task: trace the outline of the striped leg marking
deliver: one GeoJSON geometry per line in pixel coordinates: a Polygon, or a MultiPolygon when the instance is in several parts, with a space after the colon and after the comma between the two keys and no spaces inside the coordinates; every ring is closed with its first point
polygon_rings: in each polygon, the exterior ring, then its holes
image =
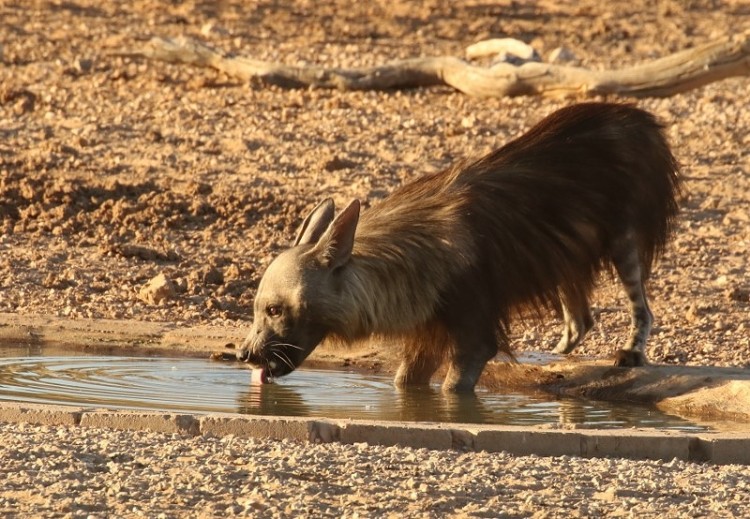
{"type": "Polygon", "coordinates": [[[623,249],[623,253],[614,258],[614,264],[619,277],[622,282],[631,305],[631,315],[632,321],[630,337],[628,343],[616,353],[615,366],[641,366],[646,364],[645,348],[653,322],[653,316],[649,308],[645,292],[644,280],[645,276],[640,260],[637,248],[632,242],[632,240],[628,240],[630,246],[623,249]]]}

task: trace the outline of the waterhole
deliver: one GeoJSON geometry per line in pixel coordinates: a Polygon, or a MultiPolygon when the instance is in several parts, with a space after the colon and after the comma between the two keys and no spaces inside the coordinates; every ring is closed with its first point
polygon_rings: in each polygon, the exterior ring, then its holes
{"type": "Polygon", "coordinates": [[[701,431],[706,428],[648,407],[630,404],[554,398],[548,395],[479,391],[473,396],[443,395],[437,387],[400,391],[394,388],[390,377],[376,374],[337,370],[301,369],[286,377],[264,385],[250,384],[250,370],[243,364],[218,362],[205,359],[99,355],[57,350],[33,350],[26,348],[0,348],[0,400],[7,401],[124,409],[174,411],[195,413],[222,412],[267,415],[371,419],[395,421],[476,423],[511,425],[531,425],[565,423],[598,428],[643,427],[701,431]]]}

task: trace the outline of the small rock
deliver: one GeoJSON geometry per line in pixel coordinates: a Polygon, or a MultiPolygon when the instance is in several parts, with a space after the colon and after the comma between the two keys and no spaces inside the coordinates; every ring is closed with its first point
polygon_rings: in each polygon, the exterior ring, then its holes
{"type": "Polygon", "coordinates": [[[158,305],[163,301],[173,298],[176,294],[174,283],[162,273],[150,280],[148,284],[141,288],[138,295],[139,299],[149,304],[158,305]]]}
{"type": "Polygon", "coordinates": [[[176,251],[172,250],[158,250],[152,247],[142,245],[134,243],[128,243],[121,245],[118,244],[107,247],[105,250],[114,254],[127,258],[137,258],[146,261],[155,261],[174,262],[180,259],[176,251]]]}
{"type": "Polygon", "coordinates": [[[500,63],[504,63],[511,64],[515,66],[519,66],[530,61],[539,61],[539,59],[529,60],[519,57],[511,53],[501,52],[494,57],[491,62],[489,66],[493,66],[500,63]]]}
{"type": "Polygon", "coordinates": [[[59,290],[65,289],[75,285],[75,282],[71,280],[62,278],[55,272],[51,272],[43,279],[42,284],[45,288],[59,290]]]}
{"type": "Polygon", "coordinates": [[[750,287],[743,287],[735,286],[726,292],[728,299],[738,302],[750,303],[750,287]]]}
{"type": "Polygon", "coordinates": [[[206,308],[210,310],[221,310],[222,306],[218,299],[217,299],[213,297],[210,297],[206,299],[205,304],[206,308]]]}
{"type": "Polygon", "coordinates": [[[558,47],[551,51],[549,55],[547,60],[549,63],[560,64],[567,64],[576,63],[579,61],[576,55],[569,49],[565,47],[558,47]]]}
{"type": "Polygon", "coordinates": [[[220,285],[224,283],[224,276],[220,270],[213,266],[209,266],[207,265],[189,273],[188,278],[188,290],[192,292],[198,287],[209,285],[220,285]]]}
{"type": "Polygon", "coordinates": [[[466,54],[467,58],[472,59],[490,55],[503,56],[507,58],[514,58],[524,62],[529,61],[540,61],[538,52],[531,46],[522,41],[512,38],[495,38],[478,42],[466,48],[466,54]]]}
{"type": "Polygon", "coordinates": [[[224,279],[227,281],[232,281],[241,279],[242,277],[241,271],[237,265],[233,263],[226,268],[224,272],[224,279]]]}
{"type": "Polygon", "coordinates": [[[19,90],[8,90],[0,91],[0,104],[10,104],[15,115],[22,115],[34,111],[37,99],[37,95],[27,89],[21,89],[19,90]]]}
{"type": "Polygon", "coordinates": [[[176,279],[175,278],[174,283],[175,291],[182,294],[187,292],[189,287],[188,281],[184,277],[180,277],[176,279]]]}
{"type": "Polygon", "coordinates": [[[342,158],[338,156],[334,156],[334,157],[324,163],[323,168],[324,169],[329,172],[355,167],[356,163],[352,161],[342,158]]]}
{"type": "Polygon", "coordinates": [[[74,67],[76,71],[80,74],[86,74],[92,70],[93,64],[93,60],[87,59],[77,58],[74,62],[74,67]]]}
{"type": "Polygon", "coordinates": [[[191,195],[207,195],[212,193],[213,189],[211,185],[207,183],[203,182],[190,182],[187,187],[187,192],[191,195]]]}
{"type": "Polygon", "coordinates": [[[476,117],[472,115],[472,116],[462,118],[460,123],[461,127],[466,128],[471,128],[475,126],[476,122],[476,117]]]}
{"type": "Polygon", "coordinates": [[[215,267],[211,267],[204,271],[202,276],[204,284],[213,285],[220,285],[224,283],[224,277],[221,271],[215,267]]]}
{"type": "Polygon", "coordinates": [[[613,502],[617,500],[617,490],[615,487],[611,487],[606,490],[601,492],[596,492],[592,495],[594,499],[603,501],[608,502],[613,502]]]}
{"type": "Polygon", "coordinates": [[[215,33],[216,34],[222,36],[226,36],[230,34],[228,30],[225,28],[217,25],[213,22],[209,22],[204,24],[201,28],[201,33],[204,37],[208,37],[215,33]]]}
{"type": "MultiPolygon", "coordinates": [[[[733,210],[727,213],[723,219],[723,225],[729,225],[733,223],[746,223],[750,221],[750,215],[747,211],[740,209],[736,209],[738,210],[733,210]]],[[[733,202],[729,200],[728,204],[731,204],[733,202]]]]}

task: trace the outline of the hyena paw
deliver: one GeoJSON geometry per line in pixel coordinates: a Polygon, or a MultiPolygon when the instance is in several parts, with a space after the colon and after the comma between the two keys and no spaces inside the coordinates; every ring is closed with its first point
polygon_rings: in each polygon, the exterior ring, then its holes
{"type": "Polygon", "coordinates": [[[621,367],[636,367],[645,366],[647,363],[645,355],[641,351],[620,349],[616,351],[614,366],[621,367]]]}
{"type": "Polygon", "coordinates": [[[553,349],[553,353],[558,354],[563,354],[567,355],[567,354],[571,353],[578,343],[569,340],[565,338],[562,338],[553,349]]]}

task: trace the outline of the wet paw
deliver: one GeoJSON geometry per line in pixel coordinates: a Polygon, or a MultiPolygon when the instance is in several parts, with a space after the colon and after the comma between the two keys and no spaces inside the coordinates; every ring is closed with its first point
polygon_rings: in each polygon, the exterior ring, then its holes
{"type": "Polygon", "coordinates": [[[634,350],[627,350],[621,349],[616,351],[614,366],[621,367],[638,367],[645,366],[647,363],[645,356],[642,352],[634,350]]]}

